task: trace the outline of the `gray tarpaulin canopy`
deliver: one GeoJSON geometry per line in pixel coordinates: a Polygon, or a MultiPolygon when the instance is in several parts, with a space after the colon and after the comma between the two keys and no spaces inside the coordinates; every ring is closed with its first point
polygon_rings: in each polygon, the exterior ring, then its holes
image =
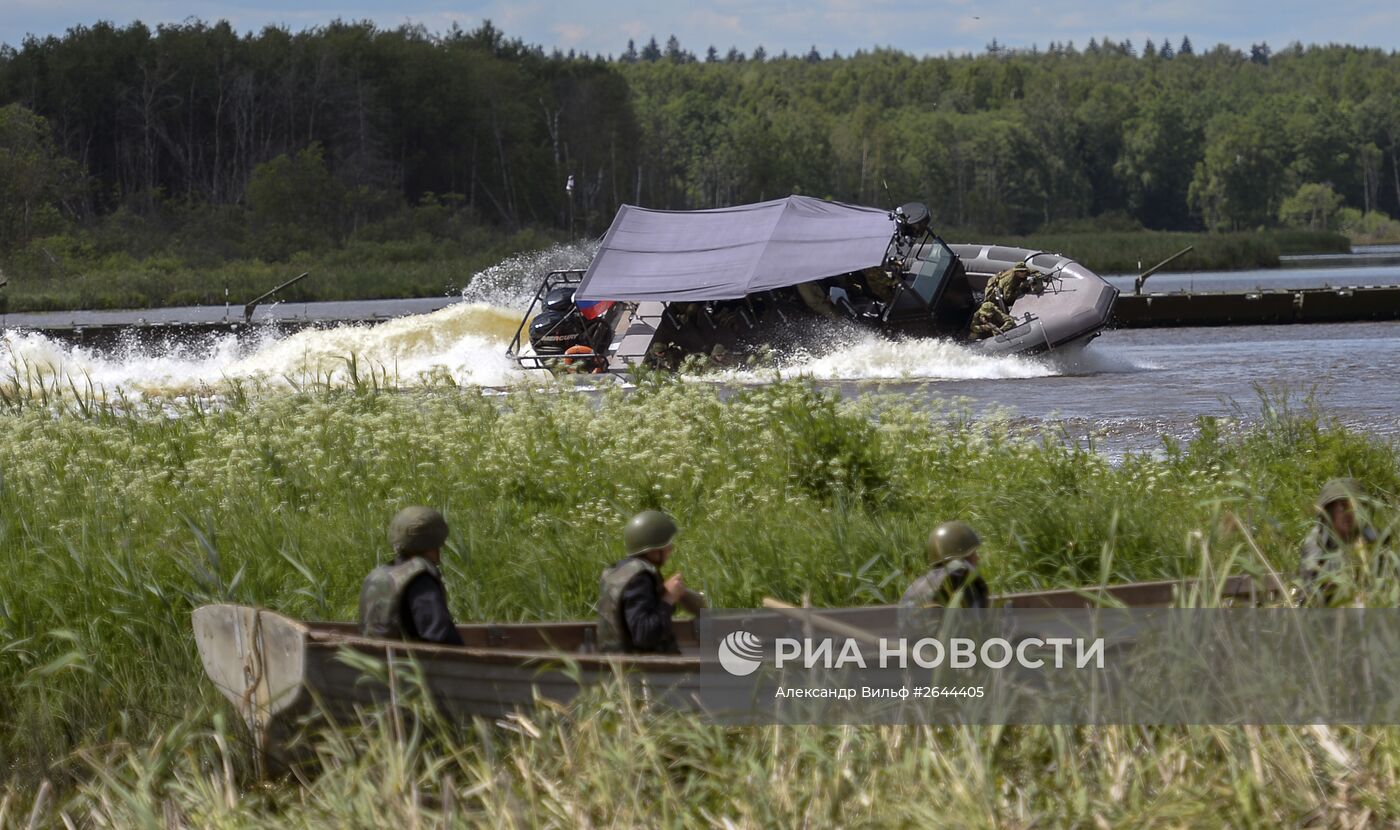
{"type": "Polygon", "coordinates": [[[784,199],[720,209],[693,211],[658,211],[624,205],[619,211],[575,294],[577,300],[680,301],[735,299],[751,294],[881,265],[896,226],[887,211],[793,195],[784,199]]]}

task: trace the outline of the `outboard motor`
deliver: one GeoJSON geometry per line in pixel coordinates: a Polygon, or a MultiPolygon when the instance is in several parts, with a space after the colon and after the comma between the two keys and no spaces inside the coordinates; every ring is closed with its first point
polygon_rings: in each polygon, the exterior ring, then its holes
{"type": "Polygon", "coordinates": [[[546,295],[543,302],[543,306],[546,311],[565,312],[572,311],[575,307],[573,300],[576,288],[571,286],[565,286],[552,289],[546,295]]]}
{"type": "MultiPolygon", "coordinates": [[[[585,320],[572,307],[571,299],[567,310],[549,310],[547,298],[546,305],[547,309],[532,320],[529,327],[529,340],[536,354],[543,355],[563,355],[568,348],[583,342],[585,333],[585,320]]],[[[573,289],[567,289],[571,297],[573,289]]]]}

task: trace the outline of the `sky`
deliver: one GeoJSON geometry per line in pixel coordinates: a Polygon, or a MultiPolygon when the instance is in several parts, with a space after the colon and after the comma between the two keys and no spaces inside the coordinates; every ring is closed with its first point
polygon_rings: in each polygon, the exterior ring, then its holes
{"type": "Polygon", "coordinates": [[[280,4],[265,0],[0,0],[0,43],[18,46],[28,34],[61,34],[71,26],[105,20],[121,24],[139,20],[151,26],[194,18],[230,21],[239,31],[254,31],[271,24],[298,30],[337,19],[370,20],[389,28],[412,22],[440,32],[456,23],[469,30],[488,18],[509,37],[550,48],[616,55],[634,38],[639,49],[652,35],[662,44],[674,33],[684,48],[701,55],[712,44],[723,54],[733,45],[748,54],[761,44],[772,56],[784,51],[804,54],[815,45],[824,55],[888,46],[917,55],[980,52],[993,40],[1010,47],[1046,46],[1051,40],[1084,46],[1090,38],[1130,39],[1140,49],[1145,40],[1178,42],[1188,34],[1198,51],[1221,42],[1241,49],[1262,41],[1277,49],[1289,43],[1343,43],[1400,50],[1400,0],[1343,0],[1327,3],[1286,0],[1173,0],[1169,3],[1137,0],[1065,0],[1035,3],[998,0],[645,0],[286,0],[280,4]]]}

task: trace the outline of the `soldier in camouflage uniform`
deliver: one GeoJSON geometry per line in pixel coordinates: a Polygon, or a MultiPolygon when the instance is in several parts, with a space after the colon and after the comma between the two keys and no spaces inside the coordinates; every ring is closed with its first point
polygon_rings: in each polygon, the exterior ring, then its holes
{"type": "Polygon", "coordinates": [[[974,314],[969,331],[973,339],[986,339],[1009,330],[1017,325],[1010,311],[1015,302],[1033,289],[1038,291],[1039,275],[1023,261],[989,279],[984,290],[984,300],[974,314]]]}
{"type": "Polygon", "coordinates": [[[939,607],[988,608],[990,597],[988,586],[977,570],[980,538],[969,525],[961,521],[950,521],[940,525],[931,533],[927,543],[927,555],[933,567],[930,571],[913,582],[901,599],[900,604],[904,609],[939,607]]]}
{"type": "Polygon", "coordinates": [[[895,288],[898,284],[898,280],[882,267],[870,267],[861,272],[862,276],[871,296],[883,303],[888,303],[893,297],[895,288]]]}
{"type": "Polygon", "coordinates": [[[673,629],[672,617],[678,604],[695,614],[703,604],[703,597],[687,588],[679,572],[663,580],[659,570],[671,556],[678,528],[671,516],[659,511],[645,511],[632,518],[624,529],[623,535],[626,557],[604,571],[600,581],[598,633],[599,650],[605,652],[646,653],[679,653],[680,649],[673,629]]]}
{"type": "Polygon", "coordinates": [[[812,311],[828,319],[835,320],[841,320],[842,318],[823,284],[819,281],[797,284],[796,290],[803,303],[812,311]]]}
{"type": "Polygon", "coordinates": [[[359,604],[359,630],[364,636],[388,639],[402,639],[452,645],[464,644],[447,607],[446,595],[440,571],[441,549],[448,536],[448,526],[441,514],[431,508],[416,506],[403,509],[394,516],[388,529],[388,538],[396,557],[392,563],[377,567],[364,579],[359,604]]]}
{"type": "Polygon", "coordinates": [[[969,334],[974,339],[985,339],[993,337],[1014,327],[1015,323],[1014,319],[988,299],[982,303],[973,315],[970,325],[969,334]]]}
{"type": "Polygon", "coordinates": [[[1359,481],[1351,478],[1332,479],[1324,485],[1314,506],[1318,518],[1302,544],[1300,574],[1307,603],[1325,605],[1344,600],[1344,590],[1363,574],[1386,575],[1394,569],[1389,552],[1379,549],[1377,532],[1371,527],[1363,524],[1358,517],[1358,508],[1365,492],[1359,481]]]}
{"type": "Polygon", "coordinates": [[[1029,292],[1036,274],[1024,261],[999,273],[987,282],[984,297],[995,304],[1004,311],[1009,312],[1014,302],[1029,292]]]}

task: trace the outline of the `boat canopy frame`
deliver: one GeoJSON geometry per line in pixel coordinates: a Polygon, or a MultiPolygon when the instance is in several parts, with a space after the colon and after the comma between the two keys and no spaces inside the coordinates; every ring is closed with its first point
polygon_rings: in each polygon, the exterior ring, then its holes
{"type": "MultiPolygon", "coordinates": [[[[582,281],[585,273],[584,269],[564,269],[549,272],[544,278],[515,332],[507,351],[507,357],[515,362],[523,368],[548,370],[559,362],[561,355],[522,354],[523,346],[529,342],[527,328],[544,302],[549,292],[560,287],[577,287],[582,281]]],[[[569,315],[580,314],[576,307],[569,315]]]]}

